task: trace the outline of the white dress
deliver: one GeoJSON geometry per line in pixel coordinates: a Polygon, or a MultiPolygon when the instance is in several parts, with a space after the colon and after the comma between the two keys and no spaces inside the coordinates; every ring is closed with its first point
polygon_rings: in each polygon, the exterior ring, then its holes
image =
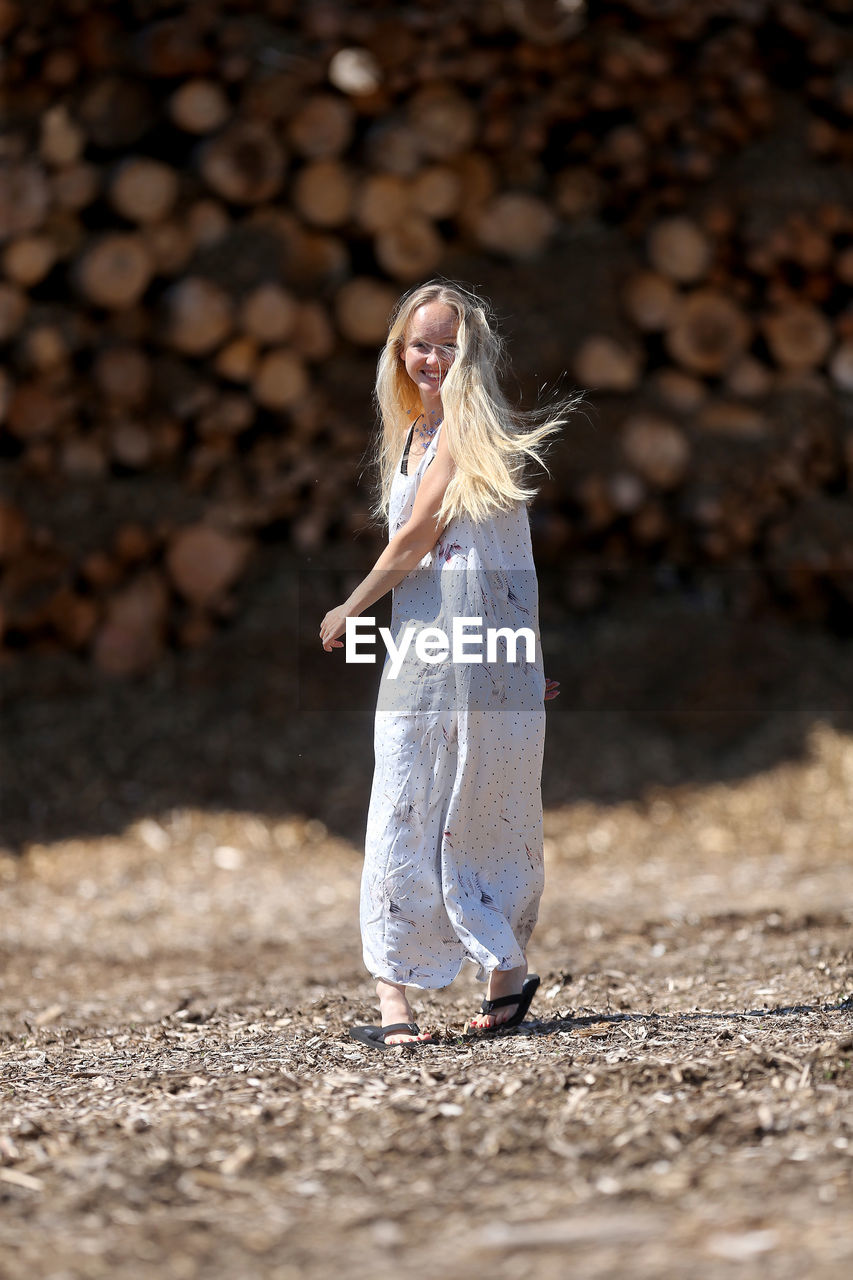
{"type": "MultiPolygon", "coordinates": [[[[374,738],[375,768],[368,813],[360,912],[365,965],[374,977],[423,988],[443,988],[456,977],[465,958],[477,964],[481,981],[492,970],[520,967],[537,915],[543,884],[541,776],[545,726],[544,681],[538,623],[538,596],[526,506],[520,503],[486,521],[453,519],[434,548],[394,590],[390,631],[398,645],[403,629],[438,625],[450,638],[454,617],[482,618],[481,628],[469,624],[468,652],[478,650],[477,633],[491,627],[528,628],[536,639],[532,652],[520,644],[514,661],[424,663],[411,643],[396,680],[390,680],[391,660],[386,656],[377,703],[374,738]]],[[[411,477],[398,467],[390,497],[389,526],[392,536],[410,517],[419,483],[435,454],[438,431],[411,477]]]]}

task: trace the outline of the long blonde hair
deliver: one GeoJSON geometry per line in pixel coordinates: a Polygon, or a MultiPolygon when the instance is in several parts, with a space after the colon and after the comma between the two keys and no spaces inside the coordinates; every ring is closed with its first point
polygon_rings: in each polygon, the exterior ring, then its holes
{"type": "Polygon", "coordinates": [[[583,400],[582,394],[568,397],[549,408],[523,412],[509,405],[497,378],[505,364],[504,346],[488,303],[472,292],[451,281],[433,280],[402,296],[391,317],[388,336],[379,358],[375,394],[379,416],[374,452],[380,491],[375,513],[387,520],[391,487],[409,427],[422,410],[421,399],[401,360],[412,318],[418,308],[435,301],[447,305],[457,317],[456,355],[442,382],[443,432],[456,467],[437,514],[446,521],[466,514],[478,522],[519,502],[530,502],[536,492],[524,475],[530,461],[546,470],[543,458],[546,442],[555,435],[583,400]]]}

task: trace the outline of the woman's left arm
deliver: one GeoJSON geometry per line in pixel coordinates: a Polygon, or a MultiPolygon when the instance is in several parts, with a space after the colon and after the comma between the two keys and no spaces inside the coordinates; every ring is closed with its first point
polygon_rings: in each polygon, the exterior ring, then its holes
{"type": "Polygon", "coordinates": [[[446,489],[455,469],[444,435],[440,434],[433,460],[427,466],[419,485],[410,519],[395,533],[371,570],[343,604],[328,612],[321,623],[320,638],[326,651],[343,646],[338,637],[344,633],[347,619],[361,614],[405,578],[439,540],[446,522],[438,519],[437,514],[446,489]]]}

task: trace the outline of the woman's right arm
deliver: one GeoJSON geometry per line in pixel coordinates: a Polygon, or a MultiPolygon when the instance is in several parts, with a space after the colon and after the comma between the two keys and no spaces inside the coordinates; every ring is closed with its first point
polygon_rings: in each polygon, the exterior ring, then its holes
{"type": "Polygon", "coordinates": [[[441,536],[446,522],[438,520],[437,513],[455,468],[444,437],[440,435],[433,460],[428,464],[421,480],[409,520],[395,533],[371,570],[343,604],[328,613],[321,624],[320,635],[326,651],[341,645],[333,643],[345,630],[346,618],[360,615],[406,577],[435,545],[441,536]]]}

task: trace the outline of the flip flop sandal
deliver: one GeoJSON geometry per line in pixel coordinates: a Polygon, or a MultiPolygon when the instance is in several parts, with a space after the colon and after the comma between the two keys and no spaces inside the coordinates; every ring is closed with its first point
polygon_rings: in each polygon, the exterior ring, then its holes
{"type": "Polygon", "coordinates": [[[385,1026],[368,1025],[351,1027],[348,1032],[351,1037],[373,1049],[382,1051],[402,1045],[406,1047],[417,1047],[421,1045],[434,1043],[434,1040],[424,1041],[404,1041],[397,1044],[390,1045],[385,1042],[387,1036],[397,1034],[408,1034],[414,1036],[420,1035],[420,1030],[416,1023],[398,1023],[385,1026]]]}
{"type": "Polygon", "coordinates": [[[515,1004],[519,1005],[516,1011],[508,1020],[490,1027],[468,1029],[466,1035],[479,1036],[488,1035],[518,1026],[524,1019],[529,1009],[536,991],[540,984],[540,978],[536,975],[529,975],[524,982],[521,993],[491,999],[484,999],[481,1006],[481,1012],[487,1015],[493,1013],[496,1009],[515,1004]]]}

